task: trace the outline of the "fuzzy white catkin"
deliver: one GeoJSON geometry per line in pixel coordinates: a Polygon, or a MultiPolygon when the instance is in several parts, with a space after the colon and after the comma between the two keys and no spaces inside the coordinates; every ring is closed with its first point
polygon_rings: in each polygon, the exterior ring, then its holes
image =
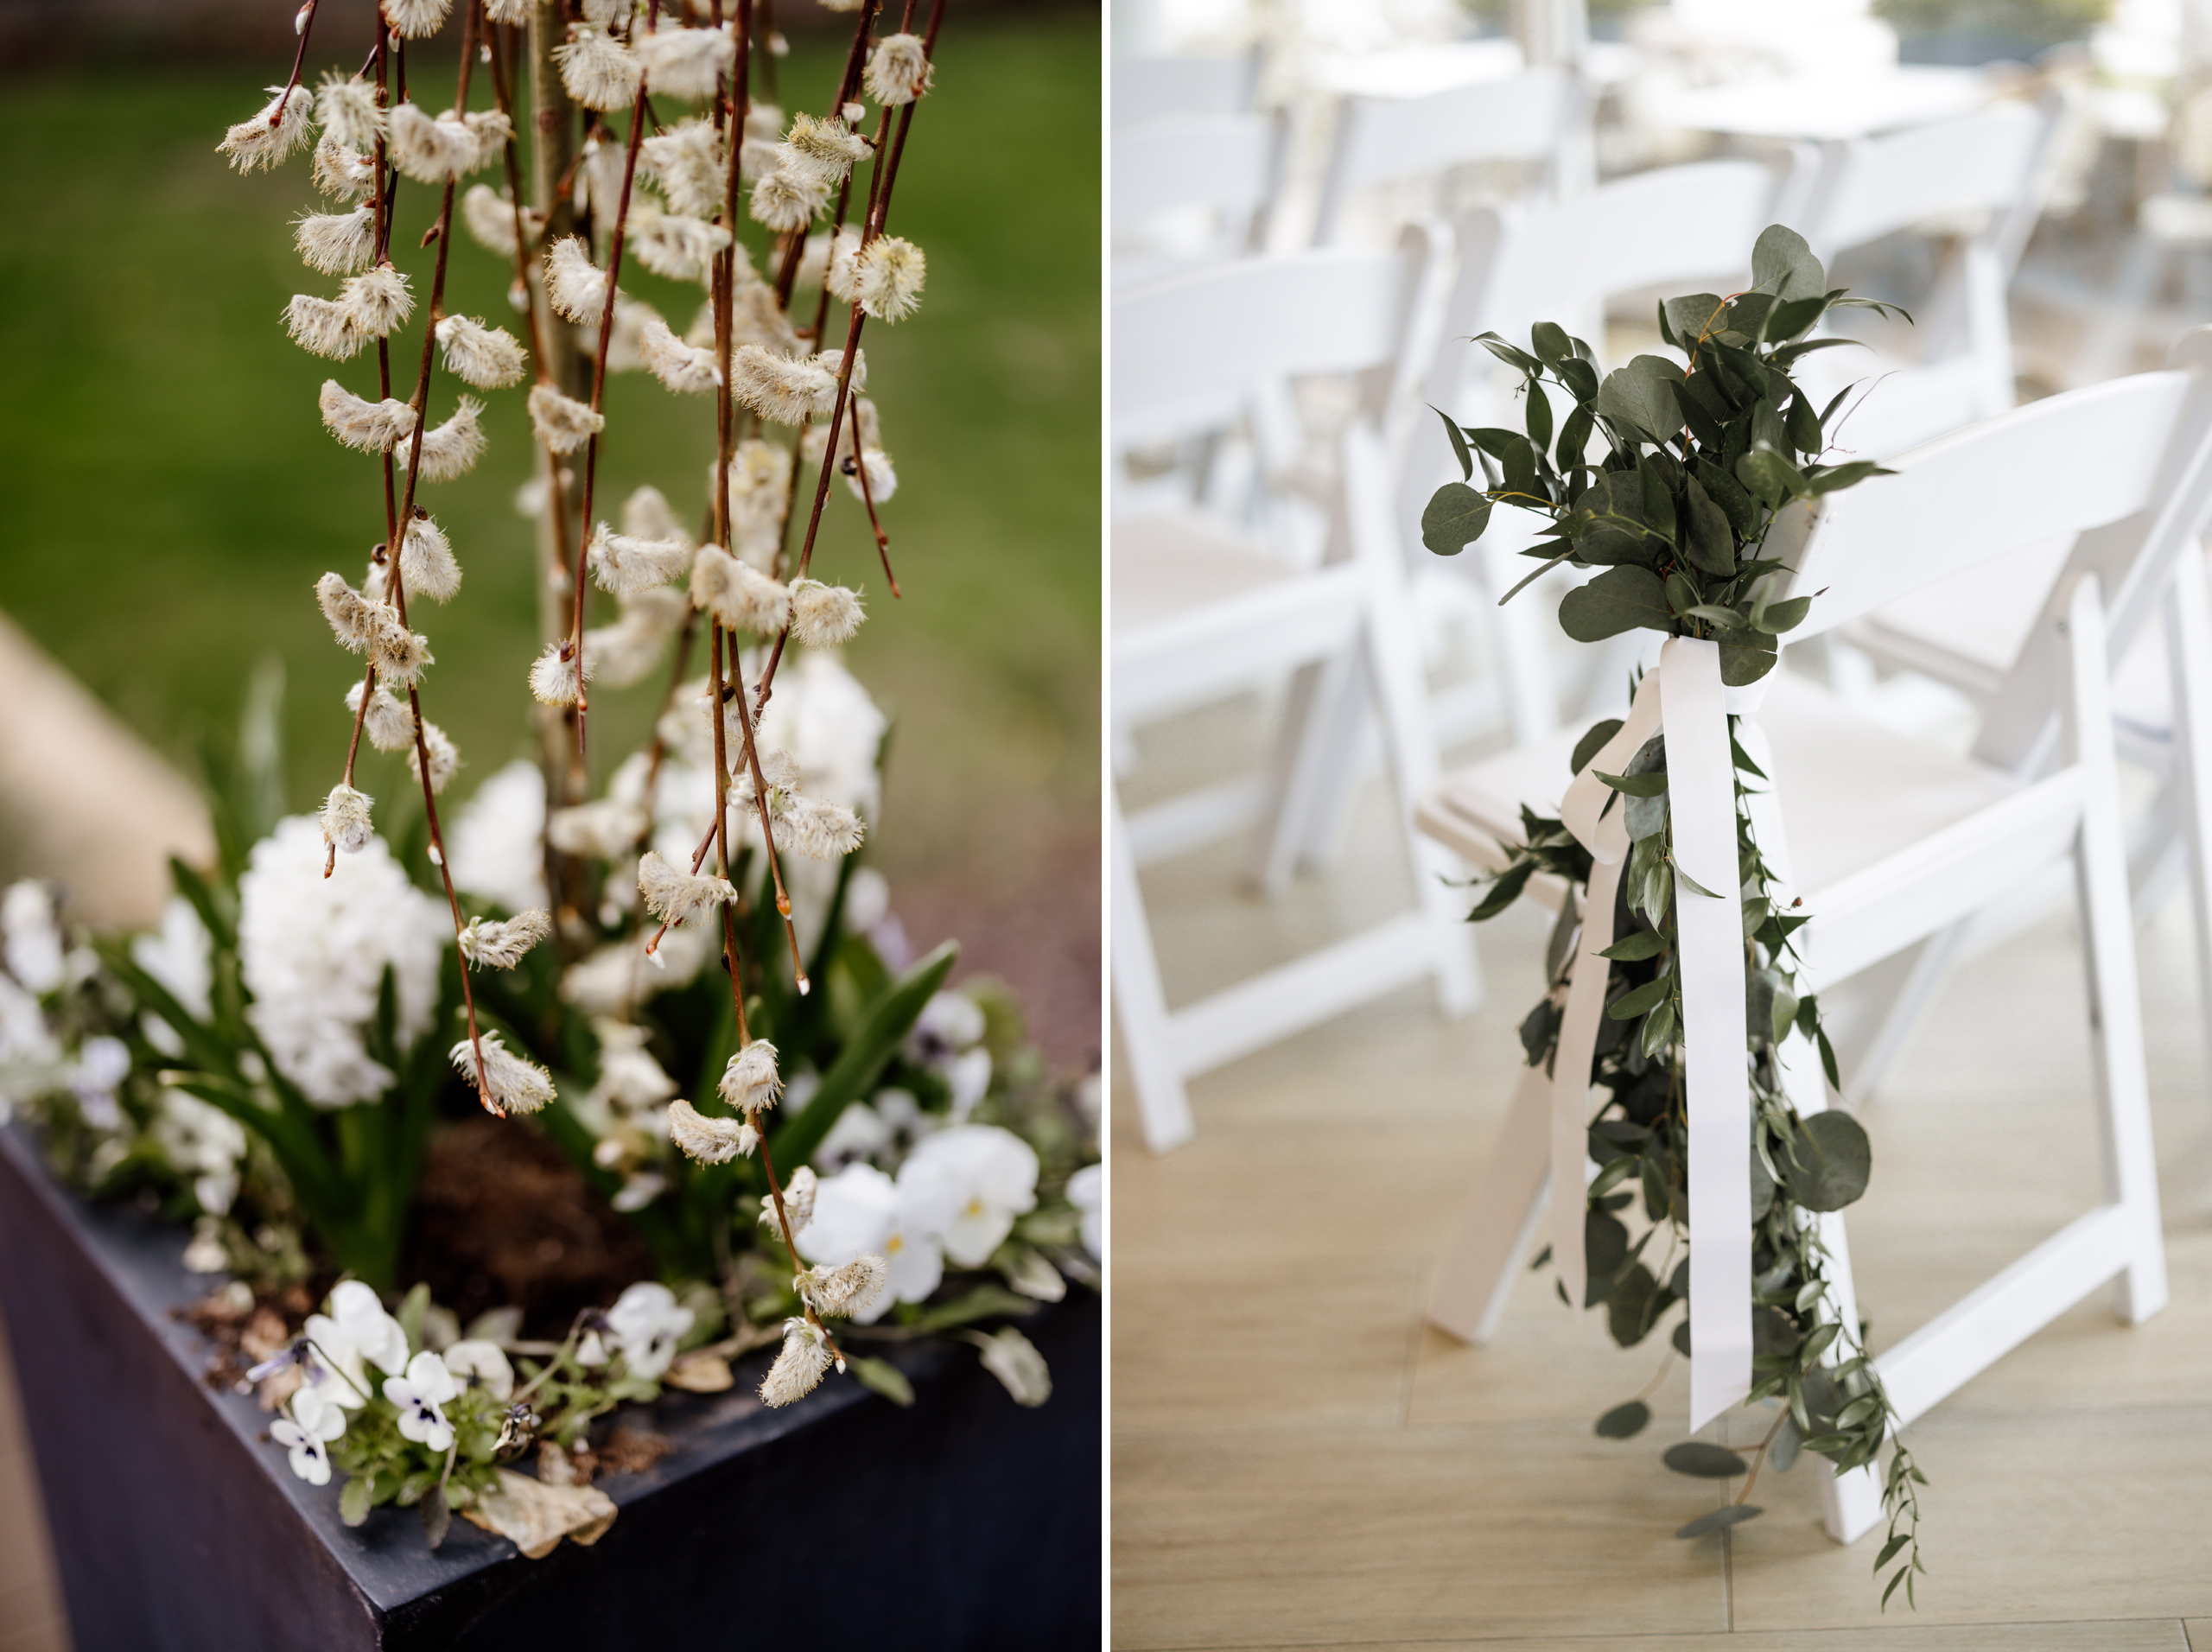
{"type": "Polygon", "coordinates": [[[577,104],[602,112],[625,108],[635,98],[645,68],[637,54],[609,35],[588,28],[575,30],[570,41],[553,50],[563,85],[577,104]]]}
{"type": "Polygon", "coordinates": [[[700,1115],[688,1100],[677,1099],[670,1104],[665,1117],[671,1141],[686,1155],[702,1163],[719,1164],[751,1154],[758,1144],[758,1133],[748,1121],[700,1115]]]}
{"type": "Polygon", "coordinates": [[[345,700],[348,712],[360,715],[364,732],[374,749],[390,753],[410,748],[414,739],[414,719],[410,707],[379,684],[370,695],[365,713],[361,708],[364,683],[356,681],[349,689],[345,700]]]}
{"type": "Polygon", "coordinates": [[[865,492],[860,473],[849,473],[846,478],[848,489],[856,497],[880,505],[895,496],[899,484],[898,475],[889,455],[878,448],[865,448],[861,457],[865,473],[865,492]]]}
{"type": "Polygon", "coordinates": [[[913,314],[918,306],[926,271],[925,256],[918,245],[901,238],[886,236],[868,244],[857,256],[854,285],[858,302],[868,315],[889,324],[913,314]]]}
{"type": "Polygon", "coordinates": [[[313,156],[312,176],[315,186],[321,193],[338,200],[358,200],[372,193],[374,183],[374,167],[371,156],[326,137],[318,143],[313,156]]]}
{"type": "MultiPolygon", "coordinates": [[[[511,259],[516,256],[515,210],[511,198],[483,183],[474,184],[461,195],[461,208],[463,223],[470,236],[486,250],[511,259]]],[[[544,214],[526,206],[521,212],[524,235],[533,239],[543,232],[544,214]]]]}
{"type": "Polygon", "coordinates": [[[690,589],[694,607],[712,612],[721,623],[734,630],[748,630],[763,635],[782,631],[789,614],[790,597],[788,588],[714,545],[701,546],[694,560],[690,589]]]}
{"type": "Polygon", "coordinates": [[[861,238],[857,231],[849,226],[839,230],[827,249],[823,281],[831,295],[848,303],[857,302],[858,256],[861,246],[861,238]]]}
{"type": "Polygon", "coordinates": [[[865,614],[857,592],[808,577],[790,586],[792,635],[803,644],[821,647],[839,645],[853,638],[861,625],[865,614]]]}
{"type": "Polygon", "coordinates": [[[689,549],[694,543],[677,518],[663,492],[646,484],[632,491],[621,507],[622,533],[637,539],[680,542],[689,549]]]}
{"type": "Polygon", "coordinates": [[[671,632],[650,620],[639,620],[626,611],[613,626],[591,627],[584,634],[585,656],[593,662],[594,679],[613,689],[632,686],[651,674],[658,664],[671,632]]]}
{"type": "Polygon", "coordinates": [[[582,237],[571,235],[553,242],[546,250],[544,276],[549,302],[558,315],[580,325],[597,325],[605,311],[607,294],[607,274],[593,264],[582,237]]]}
{"type": "Polygon", "coordinates": [[[382,622],[378,607],[355,591],[342,575],[333,570],[321,576],[315,588],[316,598],[340,645],[355,653],[365,652],[374,639],[382,622]]]}
{"type": "Polygon", "coordinates": [[[324,840],[328,845],[347,854],[356,854],[365,848],[373,837],[372,798],[342,782],[331,790],[320,813],[319,823],[324,840]]]}
{"type": "Polygon", "coordinates": [[[880,105],[893,106],[912,103],[929,90],[934,73],[921,37],[902,33],[882,37],[871,57],[864,78],[867,91],[880,105]]]}
{"type": "Polygon", "coordinates": [[[399,562],[407,593],[442,603],[449,600],[460,588],[462,575],[448,537],[434,518],[419,511],[408,524],[404,538],[399,562]]]}
{"type": "Polygon", "coordinates": [[[453,1067],[467,1082],[477,1088],[488,1107],[500,1114],[537,1112],[555,1098],[556,1091],[550,1073],[537,1064],[506,1050],[498,1032],[484,1031],[474,1043],[465,1038],[454,1045],[448,1055],[453,1067]],[[483,1070],[480,1078],[477,1057],[480,1045],[483,1070]]]}
{"type": "Polygon", "coordinates": [[[296,221],[296,246],[306,265],[327,275],[341,276],[365,270],[372,262],[374,249],[374,224],[372,213],[364,206],[346,213],[306,214],[296,221]]]}
{"type": "Polygon", "coordinates": [[[532,11],[534,0],[485,0],[485,16],[490,22],[518,26],[528,22],[532,11]]]}
{"type": "Polygon", "coordinates": [[[836,375],[816,357],[789,357],[779,355],[757,344],[747,344],[734,352],[731,362],[731,395],[737,403],[770,422],[795,425],[818,413],[827,413],[834,405],[836,394],[836,375]]]}
{"type": "Polygon", "coordinates": [[[669,27],[636,37],[636,50],[643,63],[646,89],[655,94],[690,100],[703,99],[715,94],[718,75],[728,73],[734,66],[734,41],[727,29],[669,27]]]}
{"type": "Polygon", "coordinates": [[[387,113],[388,154],[400,171],[413,181],[436,185],[460,175],[474,158],[477,143],[461,120],[434,117],[410,101],[393,105],[387,113]]]}
{"type": "Polygon", "coordinates": [[[832,1361],[820,1331],[802,1318],[786,1319],[785,1341],[778,1357],[759,1388],[760,1398],[770,1407],[792,1404],[818,1386],[832,1361]]]}
{"type": "Polygon", "coordinates": [[[713,257],[732,239],[728,229],[695,217],[658,212],[639,212],[633,206],[627,244],[633,248],[639,263],[653,273],[675,281],[700,281],[707,278],[713,257]]]}
{"type": "MultiPolygon", "coordinates": [[[[795,1238],[811,1221],[819,1182],[812,1167],[804,1165],[794,1172],[782,1191],[782,1212],[789,1221],[791,1236],[795,1238]]],[[[785,1236],[774,1198],[764,1202],[759,1218],[760,1225],[780,1240],[785,1236]]]]}
{"type": "Polygon", "coordinates": [[[781,164],[754,185],[748,199],[748,216],[766,228],[779,234],[804,231],[826,206],[833,184],[821,182],[804,169],[796,172],[781,164]]]}
{"type": "Polygon", "coordinates": [[[546,384],[538,384],[531,390],[526,404],[537,434],[555,453],[565,454],[584,446],[590,437],[604,426],[604,416],[546,384]]]}
{"type": "Polygon", "coordinates": [[[843,181],[854,164],[868,156],[871,148],[865,139],[848,130],[844,121],[836,118],[823,119],[803,113],[795,116],[780,164],[783,170],[796,177],[829,188],[843,181]]]}
{"type": "Polygon", "coordinates": [[[718,905],[735,900],[735,890],[728,880],[719,877],[682,874],[655,849],[640,857],[637,870],[637,885],[646,905],[654,916],[671,924],[681,924],[711,914],[718,905]]]}
{"type": "Polygon", "coordinates": [[[734,546],[741,558],[765,573],[772,568],[781,548],[785,516],[790,502],[791,451],[787,447],[750,437],[738,446],[729,467],[728,493],[734,546]]]}
{"type": "Polygon", "coordinates": [[[630,17],[635,10],[635,0],[579,0],[585,22],[597,28],[608,29],[630,17]]]}
{"type": "Polygon", "coordinates": [[[268,86],[271,100],[249,119],[231,126],[219,149],[241,173],[250,173],[260,168],[275,168],[308,140],[313,98],[304,88],[293,88],[288,96],[285,86],[268,86]]]}
{"type": "Polygon", "coordinates": [[[470,963],[479,968],[512,969],[552,931],[550,914],[543,907],[531,907],[503,922],[474,918],[461,933],[458,944],[470,963]]]}
{"type": "Polygon", "coordinates": [[[326,74],[315,95],[315,113],[327,140],[357,149],[370,149],[385,130],[384,112],[371,83],[333,71],[326,74]]]}
{"type": "Polygon", "coordinates": [[[777,1068],[778,1052],[775,1045],[764,1039],[754,1039],[730,1058],[718,1084],[718,1093],[733,1109],[747,1115],[774,1107],[779,1100],[784,1086],[777,1068]]]}
{"type": "Polygon", "coordinates": [[[845,1317],[867,1311],[880,1298],[889,1281],[888,1260],[874,1254],[866,1254],[839,1268],[819,1264],[794,1278],[794,1287],[817,1312],[826,1317],[845,1317]]]}
{"type": "Polygon", "coordinates": [[[487,390],[507,387],[519,381],[525,369],[526,357],[520,341],[505,330],[486,326],[480,318],[448,315],[436,322],[436,336],[448,371],[474,388],[487,390]]]}
{"type": "MultiPolygon", "coordinates": [[[[486,442],[480,423],[481,403],[465,395],[460,398],[454,412],[444,423],[423,432],[420,446],[420,472],[423,480],[437,482],[453,480],[471,471],[486,448],[486,442]]],[[[404,447],[395,451],[403,467],[408,462],[409,450],[404,447]]]]}
{"type": "Polygon", "coordinates": [[[635,843],[650,825],[642,810],[613,798],[605,798],[554,810],[546,822],[545,838],[559,852],[610,860],[633,851],[635,843]]]}
{"type": "MultiPolygon", "coordinates": [[[[576,704],[578,672],[573,657],[563,658],[563,644],[550,644],[531,667],[529,682],[533,695],[541,703],[563,707],[576,704]]],[[[584,659],[582,675],[586,684],[591,680],[593,670],[588,653],[584,659]]]]}
{"type": "Polygon", "coordinates": [[[461,118],[474,144],[473,153],[465,169],[473,171],[499,160],[516,135],[511,120],[505,113],[497,109],[469,112],[461,118]]]}
{"type": "Polygon", "coordinates": [[[727,151],[711,122],[696,117],[683,120],[657,135],[643,138],[640,146],[640,170],[658,181],[672,209],[678,213],[702,219],[712,218],[723,205],[727,162],[727,151]]]}
{"type": "Polygon", "coordinates": [[[408,755],[410,774],[418,785],[423,780],[422,751],[429,752],[430,791],[440,795],[462,764],[457,750],[451,740],[438,725],[425,720],[421,728],[421,751],[410,746],[408,755]]]}
{"type": "Polygon", "coordinates": [[[338,302],[347,321],[358,331],[372,337],[384,337],[408,322],[415,306],[407,276],[386,263],[346,280],[341,286],[338,302]]]}
{"type": "Polygon", "coordinates": [[[379,629],[371,645],[370,658],[382,678],[412,688],[417,684],[423,670],[435,661],[423,636],[410,632],[393,617],[379,629]]]}
{"type": "Polygon", "coordinates": [[[646,369],[668,389],[681,393],[705,393],[717,389],[721,380],[713,350],[690,346],[677,337],[664,319],[655,315],[639,329],[639,351],[646,369]]]}
{"type": "Polygon", "coordinates": [[[295,295],[284,310],[285,327],[292,340],[314,354],[333,360],[349,359],[367,343],[367,335],[355,329],[342,307],[335,302],[308,295],[295,295]]]}
{"type": "Polygon", "coordinates": [[[384,12],[394,30],[407,39],[422,39],[435,34],[443,24],[451,8],[452,0],[384,0],[384,12]]]}
{"type": "Polygon", "coordinates": [[[791,798],[777,825],[778,843],[817,861],[836,861],[857,849],[864,839],[864,828],[857,813],[844,805],[802,796],[791,798]]]}
{"type": "Polygon", "coordinates": [[[611,531],[604,522],[599,524],[587,554],[587,561],[601,588],[620,598],[633,597],[664,585],[680,575],[692,561],[692,549],[683,540],[647,540],[611,531]]]}
{"type": "Polygon", "coordinates": [[[370,403],[347,391],[334,380],[326,380],[319,397],[320,411],[326,426],[342,444],[365,453],[385,452],[412,434],[416,416],[409,403],[391,398],[370,403]]]}

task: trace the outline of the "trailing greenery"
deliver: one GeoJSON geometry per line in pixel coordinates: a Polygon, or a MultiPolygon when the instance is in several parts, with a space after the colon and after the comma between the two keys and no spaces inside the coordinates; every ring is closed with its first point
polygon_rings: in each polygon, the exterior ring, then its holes
{"type": "MultiPolygon", "coordinates": [[[[1646,354],[1600,379],[1587,345],[1550,323],[1536,325],[1527,352],[1491,334],[1478,341],[1523,378],[1524,431],[1445,424],[1465,480],[1438,490],[1423,517],[1423,540],[1433,552],[1455,555],[1484,532],[1495,504],[1510,503],[1553,518],[1531,556],[1541,564],[1508,598],[1556,565],[1604,569],[1562,600],[1559,619],[1570,638],[1590,643],[1641,627],[1718,643],[1724,683],[1745,685],[1774,669],[1780,636],[1803,621],[1810,599],[1771,600],[1786,565],[1764,551],[1777,511],[1880,473],[1869,461],[1824,462],[1844,393],[1817,410],[1789,372],[1808,353],[1848,341],[1808,336],[1830,308],[1867,302],[1833,289],[1802,238],[1777,225],[1758,238],[1750,291],[1670,298],[1658,307],[1661,333],[1688,364],[1646,354]]],[[[1919,1574],[1917,1488],[1926,1483],[1903,1443],[1861,1326],[1845,1322],[1815,1220],[1859,1198],[1871,1171],[1866,1132],[1841,1110],[1800,1115],[1785,1092],[1780,1050],[1793,1030],[1818,1050],[1829,1083],[1840,1082],[1815,994],[1803,990],[1793,936],[1810,918],[1783,898],[1752,833],[1746,798],[1767,779],[1732,736],[1738,864],[1744,914],[1752,1105],[1753,1406],[1775,1405],[1767,1435],[1750,1456],[1704,1442],[1683,1441],[1664,1453],[1667,1467],[1692,1476],[1745,1480],[1737,1500],[1681,1528],[1692,1537],[1758,1516],[1749,1498],[1761,1467],[1785,1470],[1808,1449],[1847,1471],[1871,1465],[1891,1446],[1884,1495],[1890,1528],[1874,1569],[1891,1570],[1883,1602],[1919,1574]]],[[[1605,1307],[1609,1333],[1624,1348],[1643,1343],[1688,1292],[1688,1144],[1673,847],[1663,737],[1654,736],[1618,776],[1604,774],[1631,838],[1591,1083],[1605,1096],[1591,1121],[1585,1303],[1605,1307]]],[[[1478,922],[1506,910],[1539,874],[1562,879],[1569,888],[1547,952],[1548,991],[1520,1029],[1529,1064],[1554,1064],[1592,857],[1560,821],[1523,810],[1523,836],[1471,914],[1478,922]]],[[[1600,1436],[1625,1439],[1648,1426],[1651,1388],[1598,1420],[1600,1436]]],[[[1578,775],[1623,725],[1610,720],[1590,729],[1573,753],[1578,775]]],[[[1670,1333],[1675,1351],[1690,1352],[1687,1313],[1670,1333]]]]}

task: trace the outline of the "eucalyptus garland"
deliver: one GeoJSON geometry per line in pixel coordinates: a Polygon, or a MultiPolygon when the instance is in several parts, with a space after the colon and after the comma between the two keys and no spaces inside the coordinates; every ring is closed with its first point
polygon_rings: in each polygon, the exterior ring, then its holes
{"type": "MultiPolygon", "coordinates": [[[[1883,473],[1871,461],[1823,462],[1847,390],[1819,410],[1789,372],[1807,354],[1850,340],[1808,336],[1832,308],[1885,306],[1833,289],[1802,238],[1777,225],[1758,238],[1748,292],[1675,297],[1659,304],[1659,330],[1688,365],[1645,354],[1600,379],[1587,344],[1549,322],[1536,325],[1527,352],[1490,333],[1477,340],[1523,377],[1524,431],[1445,424],[1465,480],[1439,489],[1422,518],[1424,543],[1452,556],[1484,534],[1495,504],[1508,503],[1552,518],[1529,556],[1541,563],[1505,600],[1558,564],[1604,569],[1563,599],[1559,619],[1570,638],[1591,643],[1639,628],[1716,641],[1724,684],[1752,683],[1775,666],[1779,637],[1804,620],[1810,598],[1770,600],[1786,565],[1764,550],[1778,511],[1883,473]],[[1553,393],[1570,407],[1554,429],[1553,393]]],[[[1738,741],[1730,720],[1744,918],[1752,1109],[1753,1382],[1745,1406],[1776,1410],[1762,1441],[1749,1455],[1694,1439],[1672,1446],[1662,1460],[1678,1473],[1745,1482],[1738,1499],[1681,1527],[1688,1539],[1759,1515],[1749,1500],[1762,1467],[1785,1471],[1807,1450],[1850,1471],[1891,1447],[1883,1489],[1889,1529],[1873,1569],[1913,1599],[1922,1475],[1904,1443],[1860,1325],[1846,1323],[1815,1217],[1856,1202],[1866,1187],[1872,1159],[1865,1130],[1841,1110],[1800,1115],[1785,1092],[1779,1048],[1794,1028],[1817,1048],[1829,1083],[1839,1077],[1815,994],[1803,990],[1793,936],[1810,918],[1783,895],[1755,838],[1746,799],[1766,778],[1738,741]]],[[[1590,1121],[1586,1305],[1605,1306],[1610,1335],[1623,1348],[1641,1344],[1688,1293],[1688,1128],[1673,846],[1663,736],[1654,736],[1618,775],[1598,774],[1618,796],[1631,846],[1619,887],[1603,1020],[1589,1081],[1605,1097],[1590,1121]]],[[[1561,822],[1523,809],[1523,835],[1470,916],[1484,921],[1507,909],[1540,873],[1564,880],[1569,891],[1547,950],[1548,991],[1520,1029],[1529,1064],[1554,1067],[1592,856],[1561,822]]],[[[1648,1399],[1690,1337],[1687,1315],[1653,1383],[1597,1420],[1599,1436],[1627,1439],[1651,1421],[1648,1399]]],[[[1573,752],[1578,775],[1623,726],[1617,719],[1592,728],[1573,752]]]]}

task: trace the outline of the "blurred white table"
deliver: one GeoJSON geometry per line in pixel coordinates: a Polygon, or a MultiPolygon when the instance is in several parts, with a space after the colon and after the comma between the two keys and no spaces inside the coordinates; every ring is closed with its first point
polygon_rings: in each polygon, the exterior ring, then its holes
{"type": "Polygon", "coordinates": [[[1969,112],[1987,102],[1994,91],[1990,79],[1977,69],[1922,66],[1903,66],[1879,74],[1797,75],[1750,80],[1724,86],[1654,92],[1649,106],[1650,118],[1663,124],[1726,136],[1818,141],[1853,138],[1929,123],[1969,112]]]}

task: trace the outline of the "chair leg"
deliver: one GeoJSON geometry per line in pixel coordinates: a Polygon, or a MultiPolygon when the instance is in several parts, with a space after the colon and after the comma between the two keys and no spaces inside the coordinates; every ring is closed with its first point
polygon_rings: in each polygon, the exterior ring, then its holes
{"type": "Polygon", "coordinates": [[[1478,1188],[1434,1277],[1427,1312],[1427,1322],[1463,1342],[1483,1345],[1493,1336],[1544,1206],[1549,1159],[1550,1084],[1542,1067],[1524,1068],[1478,1188]]]}
{"type": "Polygon", "coordinates": [[[1270,898],[1280,895],[1298,867],[1321,863],[1358,778],[1367,702],[1357,661],[1349,651],[1300,670],[1287,696],[1270,785],[1269,807],[1255,842],[1250,874],[1258,890],[1270,898]]]}
{"type": "Polygon", "coordinates": [[[2178,557],[2166,612],[2166,638],[2175,721],[2174,766],[2167,785],[2187,855],[2204,1033],[2212,1045],[2212,809],[2205,789],[2212,784],[2212,597],[2208,597],[2204,556],[2200,546],[2191,544],[2178,557]]]}
{"type": "Polygon", "coordinates": [[[2086,575],[2075,586],[2068,613],[2073,744],[2085,778],[2083,817],[2075,852],[2082,925],[2087,945],[2090,1023],[2107,1201],[2129,1213],[2128,1263],[2121,1276],[2118,1311],[2127,1322],[2139,1325],[2164,1306],[2168,1292],[2151,1122],[2125,835],[2119,803],[2101,605],[2096,580],[2086,575]]]}
{"type": "Polygon", "coordinates": [[[1131,846],[1116,793],[1111,797],[1109,826],[1111,872],[1112,972],[1115,1008],[1136,1094],[1146,1141],[1154,1153],[1163,1153],[1190,1140],[1194,1132],[1184,1078],[1175,1054],[1173,1026],[1165,1001],[1131,846]]]}

